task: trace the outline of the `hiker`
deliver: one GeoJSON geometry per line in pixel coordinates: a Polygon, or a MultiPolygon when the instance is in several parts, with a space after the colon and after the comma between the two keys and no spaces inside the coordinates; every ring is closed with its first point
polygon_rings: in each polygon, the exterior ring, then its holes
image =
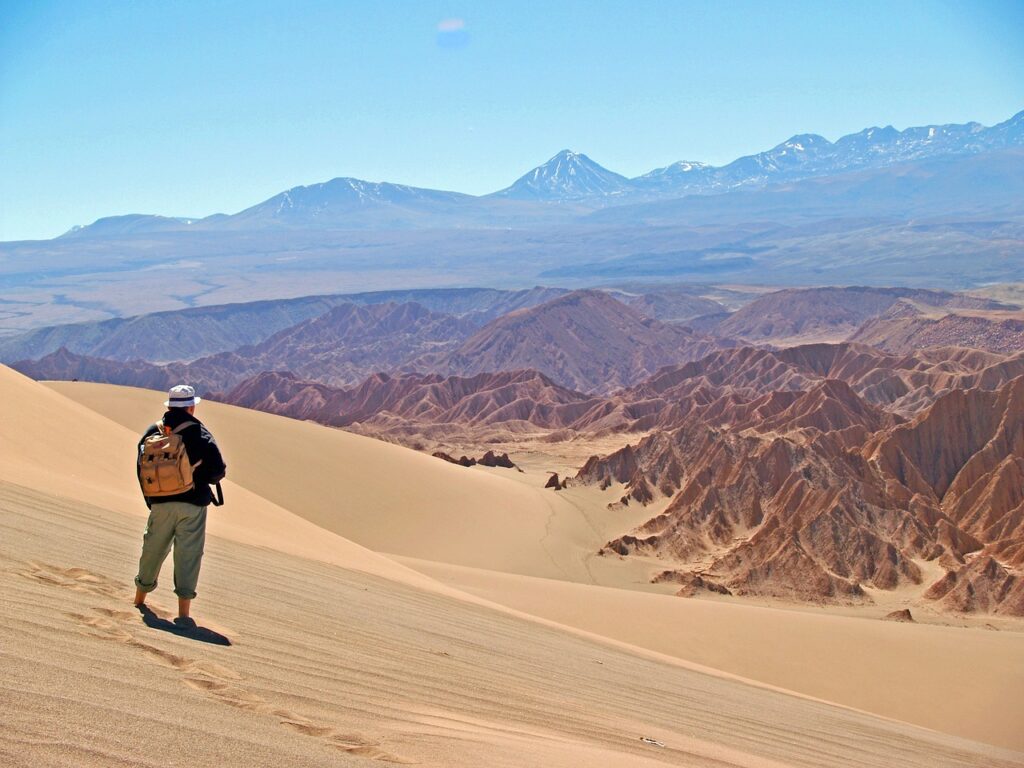
{"type": "Polygon", "coordinates": [[[165,405],[167,410],[160,421],[150,426],[139,441],[137,469],[140,484],[150,513],[145,531],[136,584],[135,605],[140,609],[144,606],[147,594],[155,589],[160,569],[173,544],[174,554],[174,590],[178,598],[178,617],[174,623],[186,626],[195,625],[190,616],[190,604],[194,598],[204,547],[207,506],[218,502],[209,488],[225,477],[226,467],[213,435],[195,416],[196,406],[201,400],[190,385],[178,385],[171,388],[165,405]]]}

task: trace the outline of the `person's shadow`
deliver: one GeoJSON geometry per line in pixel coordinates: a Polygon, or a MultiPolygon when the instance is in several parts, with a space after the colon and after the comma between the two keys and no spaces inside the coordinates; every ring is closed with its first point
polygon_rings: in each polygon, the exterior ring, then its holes
{"type": "Polygon", "coordinates": [[[224,646],[231,646],[231,641],[225,636],[211,629],[197,625],[192,619],[183,619],[179,617],[172,622],[160,617],[151,610],[147,605],[143,604],[138,609],[146,626],[160,631],[164,631],[175,635],[200,642],[224,646]]]}

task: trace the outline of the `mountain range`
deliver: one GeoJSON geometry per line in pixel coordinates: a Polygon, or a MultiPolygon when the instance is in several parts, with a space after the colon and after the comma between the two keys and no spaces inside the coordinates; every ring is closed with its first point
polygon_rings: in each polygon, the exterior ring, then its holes
{"type": "MultiPolygon", "coordinates": [[[[597,448],[569,481],[606,491],[610,508],[635,507],[601,549],[606,557],[641,558],[660,567],[650,578],[676,586],[681,594],[738,594],[825,603],[868,603],[880,592],[904,589],[947,610],[1024,615],[1024,561],[1021,484],[1024,473],[1024,348],[1014,342],[1022,313],[1006,305],[969,295],[914,289],[851,287],[778,291],[762,295],[733,313],[713,301],[711,315],[669,323],[642,314],[640,307],[684,315],[704,307],[705,296],[594,291],[427,291],[295,300],[276,311],[265,303],[160,314],[163,327],[186,327],[197,336],[205,323],[218,344],[240,328],[236,319],[314,313],[251,344],[174,364],[84,356],[63,349],[14,367],[36,378],[85,379],[159,389],[187,379],[212,399],[338,427],[418,447],[460,445],[564,445],[568,451],[597,448]],[[937,337],[912,324],[937,317],[948,325],[937,337]],[[875,346],[835,339],[870,338],[875,346]],[[649,520],[636,525],[651,504],[649,520]]],[[[142,351],[155,320],[138,318],[118,328],[121,349],[142,351]]],[[[52,329],[35,340],[72,337],[52,329]]],[[[103,335],[82,331],[82,342],[103,335]]]]}
{"type": "Polygon", "coordinates": [[[1024,147],[1024,111],[990,128],[974,123],[913,127],[900,131],[891,126],[868,128],[832,142],[817,134],[798,134],[766,151],[736,159],[721,167],[683,160],[631,179],[605,168],[582,153],[565,149],[500,191],[481,196],[341,177],[323,183],[294,187],[233,215],[218,214],[200,219],[133,214],[100,219],[89,226],[75,226],[64,238],[136,234],[149,231],[258,229],[267,227],[340,228],[410,228],[464,225],[503,226],[515,222],[546,220],[551,213],[543,203],[577,204],[559,212],[579,214],[593,208],[716,193],[872,169],[939,157],[973,155],[1024,147]]]}
{"type": "MultiPolygon", "coordinates": [[[[0,359],[38,378],[78,378],[164,389],[179,378],[191,381],[204,393],[228,391],[263,371],[283,371],[328,387],[351,388],[373,374],[431,373],[467,377],[490,372],[533,369],[570,391],[603,394],[659,380],[659,372],[704,358],[707,366],[717,353],[756,343],[766,350],[811,342],[869,341],[876,348],[912,356],[924,348],[965,346],[1008,355],[1020,350],[1018,331],[1024,316],[1016,307],[976,296],[918,289],[852,287],[787,290],[765,293],[730,314],[725,305],[700,294],[701,288],[647,288],[645,292],[533,288],[521,291],[478,289],[403,291],[313,297],[182,310],[90,324],[51,327],[0,340],[0,359]],[[921,345],[907,347],[913,337],[921,345]]],[[[915,410],[925,373],[918,360],[916,380],[882,387],[886,406],[899,399],[915,410]]],[[[747,375],[777,389],[778,360],[762,371],[754,366],[747,375]]]]}
{"type": "Polygon", "coordinates": [[[196,219],[137,215],[109,217],[53,240],[0,243],[0,337],[33,328],[255,299],[377,291],[399,285],[410,288],[458,288],[470,285],[521,288],[544,283],[579,289],[645,281],[697,282],[725,286],[904,285],[955,290],[1024,280],[1024,117],[1024,112],[989,129],[975,124],[868,130],[833,141],[800,135],[772,149],[719,167],[684,161],[631,179],[603,168],[581,153],[564,151],[499,192],[478,196],[345,178],[288,190],[235,214],[196,219]]]}

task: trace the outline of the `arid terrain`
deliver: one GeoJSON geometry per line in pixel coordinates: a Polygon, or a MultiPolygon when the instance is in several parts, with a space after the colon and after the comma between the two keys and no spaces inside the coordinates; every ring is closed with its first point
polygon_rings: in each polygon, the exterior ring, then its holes
{"type": "MultiPolygon", "coordinates": [[[[624,511],[589,555],[633,562],[640,579],[688,597],[774,599],[800,604],[898,608],[922,615],[1024,616],[1024,443],[1024,350],[1018,330],[1024,311],[980,296],[917,289],[827,288],[754,293],[735,311],[693,291],[598,291],[467,294],[421,292],[406,303],[382,294],[376,304],[324,299],[329,308],[250,345],[174,363],[78,354],[66,347],[15,367],[37,379],[88,380],[162,389],[187,379],[218,401],[344,429],[472,463],[489,451],[509,454],[511,464],[544,464],[549,494],[588,485],[614,497],[600,504],[624,511]],[[716,312],[686,318],[711,304],[716,312]]],[[[211,337],[224,339],[233,314],[257,311],[243,306],[222,310],[211,337]]],[[[72,334],[56,329],[26,336],[37,343],[72,334]]],[[[132,332],[121,330],[121,346],[138,350],[132,332]]],[[[88,344],[91,334],[77,329],[78,344],[88,344]]]]}
{"type": "Polygon", "coordinates": [[[1024,137],[1022,3],[742,3],[633,3],[14,3],[4,7],[0,75],[0,595],[0,768],[328,768],[385,764],[462,768],[1024,768],[1024,137]]]}
{"type": "MultiPolygon", "coordinates": [[[[0,744],[7,765],[110,764],[137,760],[142,753],[187,751],[191,763],[268,761],[283,765],[356,764],[365,759],[429,765],[578,765],[580,760],[615,765],[889,765],[895,753],[904,765],[1018,766],[1022,646],[1019,629],[897,623],[846,616],[840,611],[802,611],[683,599],[637,583],[630,563],[610,562],[592,552],[622,514],[589,501],[609,495],[589,487],[546,492],[536,484],[538,471],[458,467],[407,449],[311,424],[207,402],[203,416],[223,444],[235,480],[226,485],[227,505],[211,517],[199,622],[232,646],[201,643],[144,625],[130,606],[130,572],[144,518],[131,467],[108,461],[159,408],[160,393],[77,382],[46,387],[0,368],[3,394],[20,405],[0,416],[5,449],[0,460],[3,506],[6,670],[2,696],[14,706],[0,744]],[[79,424],[80,441],[56,474],[50,460],[66,423],[79,424]],[[164,703],[138,726],[124,727],[126,715],[156,698],[164,703]]],[[[153,600],[157,617],[168,615],[163,587],[153,600]]]]}
{"type": "MultiPolygon", "coordinates": [[[[3,385],[20,407],[2,416],[6,574],[20,607],[11,614],[16,680],[3,690],[20,701],[18,733],[45,737],[56,725],[30,672],[63,647],[76,659],[63,683],[73,736],[53,748],[0,742],[14,764],[61,764],[95,728],[94,699],[116,713],[115,696],[139,697],[110,679],[89,677],[87,659],[101,647],[185,711],[203,710],[201,725],[167,714],[160,720],[208,750],[211,734],[234,728],[233,759],[271,748],[277,764],[315,765],[349,757],[443,765],[605,764],[890,765],[896,748],[902,765],[1021,765],[1024,659],[1024,355],[1014,333],[1022,311],[1004,300],[936,291],[860,288],[740,292],[728,287],[679,290],[630,287],[613,291],[433,292],[234,306],[160,315],[196,333],[192,355],[173,362],[139,356],[154,320],[143,316],[112,328],[58,327],[7,339],[4,354],[42,350],[14,366],[44,385],[2,368],[3,385]],[[199,644],[144,625],[127,603],[142,512],[130,466],[107,462],[159,414],[163,391],[180,380],[193,381],[207,398],[200,408],[229,458],[228,505],[213,513],[202,618],[231,648],[199,644]],[[67,423],[87,437],[70,454],[59,447],[67,423]],[[47,625],[46,647],[26,647],[31,623],[47,625]],[[55,525],[73,531],[87,546],[42,533],[55,525]],[[261,332],[242,318],[273,318],[261,332]]],[[[99,765],[129,758],[134,742],[92,738],[99,765]]]]}

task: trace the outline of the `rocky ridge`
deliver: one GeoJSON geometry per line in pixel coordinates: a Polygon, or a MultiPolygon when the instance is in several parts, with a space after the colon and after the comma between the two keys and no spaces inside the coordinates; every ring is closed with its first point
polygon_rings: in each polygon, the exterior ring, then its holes
{"type": "Polygon", "coordinates": [[[865,339],[850,336],[858,333],[863,324],[875,318],[884,317],[897,306],[904,309],[913,308],[915,303],[925,306],[958,309],[1012,310],[1012,307],[991,300],[942,291],[902,288],[855,287],[788,289],[771,293],[757,299],[724,319],[712,328],[716,334],[753,343],[788,345],[803,342],[836,342],[852,340],[871,344],[865,339]]]}
{"type": "Polygon", "coordinates": [[[931,347],[961,346],[1004,354],[1011,354],[1024,350],[1024,312],[993,313],[987,316],[951,312],[940,317],[930,317],[914,307],[900,302],[878,317],[867,321],[848,339],[853,342],[868,344],[893,354],[904,354],[931,347]]]}
{"type": "Polygon", "coordinates": [[[537,370],[565,387],[588,392],[605,393],[639,382],[663,366],[697,359],[728,343],[690,330],[683,326],[667,324],[648,318],[602,291],[591,290],[574,292],[529,309],[507,314],[487,325],[448,354],[431,360],[421,359],[413,364],[464,376],[489,371],[529,368],[537,370]]]}
{"type": "Polygon", "coordinates": [[[672,498],[665,510],[631,533],[608,542],[606,552],[659,557],[692,567],[676,569],[684,581],[692,576],[737,593],[822,602],[861,602],[870,600],[870,590],[891,590],[903,585],[922,585],[925,595],[953,609],[1024,615],[1021,575],[1024,555],[1024,375],[993,390],[950,391],[907,423],[860,398],[848,385],[828,382],[768,409],[768,417],[751,421],[744,409],[714,426],[696,417],[673,431],[659,431],[608,456],[591,458],[573,481],[608,486],[623,482],[626,492],[621,503],[648,503],[660,495],[672,498]],[[936,584],[923,585],[922,561],[937,561],[947,572],[936,584]]]}

